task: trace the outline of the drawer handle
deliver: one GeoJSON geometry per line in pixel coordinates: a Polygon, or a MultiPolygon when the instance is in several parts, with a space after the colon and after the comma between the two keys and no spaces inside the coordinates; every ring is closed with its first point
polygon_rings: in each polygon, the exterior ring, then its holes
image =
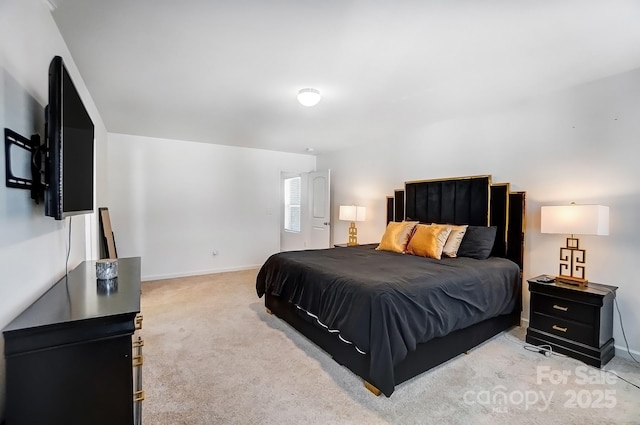
{"type": "Polygon", "coordinates": [[[136,316],[134,321],[136,330],[141,330],[142,328],[143,314],[142,316],[141,314],[136,316]]]}
{"type": "Polygon", "coordinates": [[[133,356],[133,360],[132,361],[133,367],[139,367],[143,365],[144,359],[143,355],[141,354],[139,355],[137,355],[133,356]]]}
{"type": "Polygon", "coordinates": [[[133,401],[136,402],[140,402],[144,400],[145,398],[145,394],[144,390],[138,390],[140,391],[135,391],[133,394],[133,401]]]}
{"type": "Polygon", "coordinates": [[[143,346],[144,346],[144,341],[142,338],[138,338],[138,339],[132,342],[132,347],[135,348],[139,348],[143,346]]]}
{"type": "Polygon", "coordinates": [[[567,329],[567,327],[560,327],[556,325],[553,325],[552,328],[557,331],[566,332],[567,332],[568,327],[567,329]]]}
{"type": "Polygon", "coordinates": [[[566,312],[567,310],[568,312],[568,307],[558,306],[560,305],[554,304],[553,307],[554,309],[566,312]]]}

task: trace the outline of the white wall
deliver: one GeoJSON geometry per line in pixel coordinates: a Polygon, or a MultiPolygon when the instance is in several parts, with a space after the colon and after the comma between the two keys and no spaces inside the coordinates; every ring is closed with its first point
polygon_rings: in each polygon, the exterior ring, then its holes
{"type": "MultiPolygon", "coordinates": [[[[637,289],[637,262],[640,257],[640,166],[638,162],[640,127],[640,69],[558,93],[541,97],[497,111],[488,111],[424,127],[419,133],[407,134],[400,132],[386,144],[367,145],[318,157],[318,167],[332,169],[334,240],[339,243],[347,240],[347,224],[337,221],[337,205],[354,203],[367,206],[367,221],[358,225],[360,243],[379,241],[385,227],[386,195],[393,195],[393,188],[402,188],[404,181],[483,174],[492,174],[494,182],[511,182],[513,190],[526,191],[527,205],[526,249],[524,275],[530,277],[543,273],[557,274],[559,247],[565,243],[564,235],[540,234],[540,205],[578,203],[597,203],[610,206],[610,236],[582,236],[580,245],[587,249],[587,278],[592,281],[619,286],[617,297],[629,343],[636,354],[640,354],[640,293],[637,289]]],[[[624,343],[616,311],[614,333],[619,356],[624,343]]],[[[526,303],[523,318],[528,319],[528,294],[524,294],[526,303]]]]}
{"type": "MultiPolygon", "coordinates": [[[[95,124],[97,161],[97,195],[102,202],[106,193],[106,188],[101,187],[104,181],[104,160],[106,148],[106,130],[47,7],[41,0],[2,0],[0,4],[0,129],[4,135],[4,128],[9,128],[27,137],[37,132],[44,137],[44,107],[48,102],[48,70],[51,59],[56,55],[61,55],[95,124]]],[[[29,191],[5,187],[3,170],[0,188],[0,328],[7,324],[34,301],[64,274],[66,253],[68,221],[57,221],[44,215],[43,205],[37,205],[31,200],[29,191]]],[[[90,216],[79,216],[73,218],[71,249],[69,267],[73,267],[85,259],[85,221],[90,216]]],[[[28,178],[28,156],[12,148],[12,159],[15,172],[28,178]]],[[[4,356],[0,356],[0,421],[4,414],[4,377],[5,373],[4,356]]],[[[4,168],[4,149],[0,149],[0,162],[4,168]]],[[[4,351],[4,340],[0,338],[0,351],[4,351]]]]}
{"type": "Polygon", "coordinates": [[[109,210],[119,257],[141,256],[143,280],[243,269],[261,265],[269,255],[279,251],[280,171],[305,172],[314,170],[316,160],[314,156],[226,146],[110,133],[108,170],[109,194],[109,210]],[[215,256],[211,253],[215,250],[219,253],[215,256]]]}

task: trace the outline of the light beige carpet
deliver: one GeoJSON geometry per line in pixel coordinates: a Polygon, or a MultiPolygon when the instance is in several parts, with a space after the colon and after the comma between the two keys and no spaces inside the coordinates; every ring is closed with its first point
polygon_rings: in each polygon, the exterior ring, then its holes
{"type": "MultiPolygon", "coordinates": [[[[391,398],[375,397],[363,387],[362,380],[333,361],[330,357],[275,316],[268,315],[254,289],[256,270],[143,283],[142,307],[144,326],[142,333],[145,340],[143,423],[148,425],[213,424],[561,424],[640,424],[640,390],[610,375],[600,375],[599,371],[570,358],[548,357],[525,350],[522,328],[499,335],[465,355],[460,356],[397,387],[391,398]],[[592,383],[579,384],[586,379],[592,383]]],[[[634,364],[616,357],[606,367],[640,385],[640,369],[634,364]]]]}

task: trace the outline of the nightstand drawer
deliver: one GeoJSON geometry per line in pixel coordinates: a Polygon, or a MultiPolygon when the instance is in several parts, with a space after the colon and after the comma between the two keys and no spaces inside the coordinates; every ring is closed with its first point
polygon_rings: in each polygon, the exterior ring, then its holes
{"type": "Polygon", "coordinates": [[[530,326],[541,331],[545,332],[571,340],[592,346],[597,346],[595,339],[595,332],[593,326],[583,324],[568,320],[564,320],[559,318],[536,312],[532,314],[530,326]]]}
{"type": "Polygon", "coordinates": [[[588,324],[594,324],[599,314],[599,309],[595,306],[572,301],[537,293],[531,294],[531,310],[538,313],[542,313],[551,316],[581,322],[588,324]]]}

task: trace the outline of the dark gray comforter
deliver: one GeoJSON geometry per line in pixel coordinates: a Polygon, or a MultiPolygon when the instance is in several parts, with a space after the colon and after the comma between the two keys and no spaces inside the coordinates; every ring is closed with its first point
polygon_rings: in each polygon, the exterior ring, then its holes
{"type": "Polygon", "coordinates": [[[493,257],[486,260],[477,260],[469,258],[450,258],[438,260],[374,250],[375,244],[356,247],[287,252],[272,255],[263,265],[257,277],[256,288],[259,298],[267,292],[280,297],[317,316],[320,321],[370,355],[370,379],[387,397],[394,391],[394,368],[418,344],[493,317],[512,312],[518,301],[519,267],[509,260],[493,257]]]}

